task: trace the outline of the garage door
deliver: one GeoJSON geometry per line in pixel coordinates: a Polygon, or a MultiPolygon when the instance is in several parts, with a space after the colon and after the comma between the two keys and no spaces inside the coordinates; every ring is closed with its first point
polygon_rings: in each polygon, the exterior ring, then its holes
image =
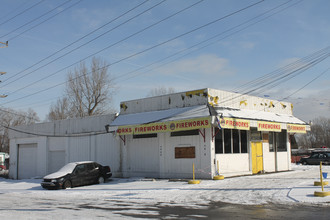
{"type": "Polygon", "coordinates": [[[49,154],[49,168],[48,173],[52,173],[57,171],[62,167],[65,165],[65,151],[50,151],[49,154]]]}
{"type": "Polygon", "coordinates": [[[25,179],[38,176],[37,175],[37,144],[20,144],[18,148],[18,179],[25,179]]]}

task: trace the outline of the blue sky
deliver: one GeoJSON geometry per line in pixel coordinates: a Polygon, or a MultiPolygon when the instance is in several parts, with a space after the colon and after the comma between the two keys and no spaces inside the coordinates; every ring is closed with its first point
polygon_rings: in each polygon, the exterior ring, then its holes
{"type": "MultiPolygon", "coordinates": [[[[86,58],[85,62],[89,64],[92,53],[110,63],[109,69],[117,87],[112,106],[118,110],[120,101],[144,98],[152,89],[160,87],[173,88],[178,92],[203,88],[210,88],[233,91],[245,83],[272,72],[324,48],[330,46],[329,12],[330,2],[326,0],[267,0],[263,1],[253,0],[193,0],[189,1],[177,0],[151,0],[142,4],[144,0],[117,1],[103,0],[60,0],[56,1],[46,0],[3,0],[0,21],[0,42],[9,41],[9,47],[0,49],[0,71],[6,71],[6,75],[0,76],[0,93],[9,95],[1,100],[1,108],[12,108],[18,110],[34,109],[43,121],[48,112],[50,104],[62,96],[67,72],[73,69],[76,63],[86,58]],[[140,4],[142,5],[53,56],[43,61],[45,58],[140,4]],[[161,22],[160,21],[176,13],[177,14],[161,22]],[[190,6],[191,7],[179,13],[178,12],[190,6]],[[171,58],[159,62],[166,57],[171,58]],[[151,10],[144,11],[154,6],[151,10]],[[20,13],[29,8],[26,12],[20,13]]],[[[330,72],[325,72],[329,66],[329,59],[325,59],[302,73],[277,85],[267,87],[262,91],[256,91],[253,95],[279,100],[289,96],[288,101],[293,103],[295,116],[308,121],[320,116],[328,117],[330,108],[330,72]]]]}

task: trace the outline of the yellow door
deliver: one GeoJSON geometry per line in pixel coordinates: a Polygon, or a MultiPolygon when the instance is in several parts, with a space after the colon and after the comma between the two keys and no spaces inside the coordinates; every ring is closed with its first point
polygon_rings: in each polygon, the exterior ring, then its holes
{"type": "Polygon", "coordinates": [[[263,155],[262,146],[262,142],[251,142],[251,149],[252,167],[252,173],[255,174],[259,173],[259,172],[263,171],[263,155]]]}

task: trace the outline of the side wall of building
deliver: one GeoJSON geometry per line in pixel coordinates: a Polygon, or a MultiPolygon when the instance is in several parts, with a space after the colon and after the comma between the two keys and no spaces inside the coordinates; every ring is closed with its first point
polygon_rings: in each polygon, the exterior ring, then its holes
{"type": "Polygon", "coordinates": [[[193,178],[193,163],[194,165],[196,178],[202,178],[204,179],[211,178],[214,170],[213,165],[211,168],[211,161],[213,161],[214,155],[211,150],[211,128],[201,129],[199,135],[181,136],[172,137],[170,132],[162,133],[158,133],[157,137],[147,138],[133,138],[133,135],[126,135],[125,139],[121,140],[122,160],[122,169],[124,177],[131,177],[136,176],[143,177],[166,178],[193,178]],[[195,157],[193,158],[177,158],[175,153],[178,147],[181,149],[194,147],[195,157]]]}
{"type": "Polygon", "coordinates": [[[119,140],[109,133],[105,133],[105,125],[109,124],[114,119],[114,114],[80,119],[74,119],[15,127],[15,130],[24,131],[28,131],[29,135],[23,132],[13,131],[10,132],[10,159],[9,174],[10,178],[21,179],[35,177],[39,178],[56,171],[67,163],[77,161],[91,160],[98,162],[103,165],[110,165],[115,177],[121,175],[120,166],[120,151],[119,140]],[[30,134],[35,133],[35,135],[30,134]]]}
{"type": "Polygon", "coordinates": [[[56,171],[67,163],[77,161],[95,161],[103,165],[109,165],[111,168],[115,176],[120,176],[120,156],[119,141],[111,134],[103,134],[94,136],[76,137],[65,138],[63,137],[42,137],[28,138],[10,139],[10,158],[11,156],[9,171],[10,178],[16,179],[33,178],[40,178],[48,174],[56,171]],[[21,150],[28,147],[28,151],[21,150]]]}

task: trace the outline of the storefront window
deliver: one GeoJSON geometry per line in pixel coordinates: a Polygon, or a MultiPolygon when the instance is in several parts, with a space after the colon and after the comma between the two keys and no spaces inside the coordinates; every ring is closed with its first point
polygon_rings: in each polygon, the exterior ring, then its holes
{"type": "Polygon", "coordinates": [[[239,130],[232,130],[232,134],[233,146],[233,153],[240,153],[239,140],[239,130]]]}
{"type": "Polygon", "coordinates": [[[187,130],[181,131],[171,132],[171,137],[180,136],[186,136],[199,135],[199,129],[195,129],[193,130],[187,130]]]}
{"type": "Polygon", "coordinates": [[[229,129],[224,129],[224,139],[225,153],[232,153],[231,142],[232,144],[231,134],[231,130],[229,129]]]}
{"type": "Polygon", "coordinates": [[[223,152],[223,145],[222,130],[219,130],[217,127],[215,130],[216,137],[215,135],[215,153],[218,154],[222,154],[223,152]]]}
{"type": "Polygon", "coordinates": [[[157,138],[157,133],[152,133],[150,134],[143,134],[133,135],[133,139],[149,138],[157,138]]]}
{"type": "Polygon", "coordinates": [[[256,129],[258,128],[251,128],[251,141],[260,141],[262,140],[261,133],[261,132],[256,129]]]}
{"type": "Polygon", "coordinates": [[[287,134],[286,130],[282,130],[282,132],[276,134],[278,142],[277,151],[280,152],[287,151],[287,134]]]}
{"type": "Polygon", "coordinates": [[[276,151],[279,152],[283,152],[287,151],[287,134],[286,130],[282,130],[280,133],[276,132],[270,132],[269,135],[269,150],[270,152],[274,152],[276,146],[276,151]]]}
{"type": "Polygon", "coordinates": [[[241,140],[241,153],[247,153],[247,131],[243,130],[241,130],[240,133],[241,137],[240,142],[241,140]]]}
{"type": "Polygon", "coordinates": [[[231,153],[247,153],[248,139],[247,135],[247,131],[234,129],[233,130],[229,129],[224,129],[220,130],[217,128],[215,128],[215,150],[216,154],[231,153]]]}
{"type": "Polygon", "coordinates": [[[269,135],[269,152],[274,152],[274,132],[270,132],[269,135]]]}

